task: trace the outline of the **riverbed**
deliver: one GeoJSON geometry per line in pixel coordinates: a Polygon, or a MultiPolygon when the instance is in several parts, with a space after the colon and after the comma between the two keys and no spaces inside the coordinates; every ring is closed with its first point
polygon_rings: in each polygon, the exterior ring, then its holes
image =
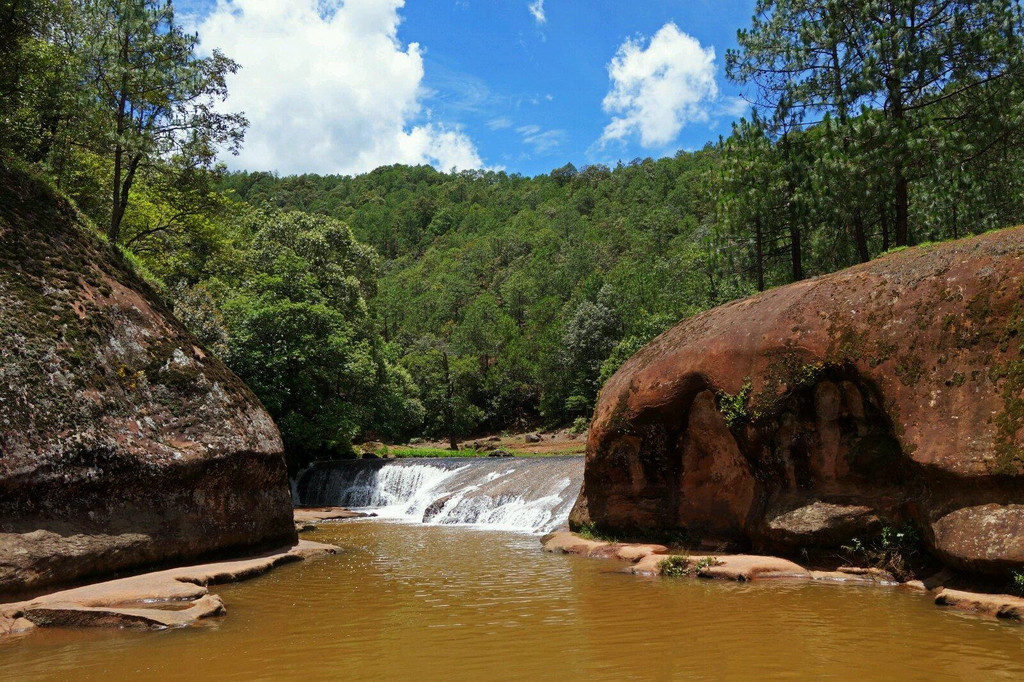
{"type": "Polygon", "coordinates": [[[694,579],[640,578],[618,572],[621,563],[542,553],[536,535],[441,525],[434,526],[371,519],[325,524],[307,537],[345,548],[339,555],[287,566],[257,580],[214,589],[227,602],[229,615],[188,628],[155,632],[76,630],[38,631],[20,640],[0,641],[0,680],[286,680],[677,679],[770,678],[945,679],[1020,679],[1024,674],[1024,628],[934,607],[928,597],[899,589],[774,582],[740,584],[694,579]]]}

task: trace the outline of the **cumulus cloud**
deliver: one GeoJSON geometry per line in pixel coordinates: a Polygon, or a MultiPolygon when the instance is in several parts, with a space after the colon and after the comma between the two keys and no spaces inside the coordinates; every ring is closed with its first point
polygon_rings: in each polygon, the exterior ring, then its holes
{"type": "Polygon", "coordinates": [[[216,7],[196,25],[205,51],[220,48],[243,68],[228,79],[230,109],[244,111],[251,122],[243,151],[233,165],[251,169],[275,169],[283,173],[312,172],[354,174],[392,163],[431,164],[443,170],[484,166],[472,140],[458,128],[426,120],[422,102],[425,95],[422,50],[418,43],[402,44],[397,35],[404,0],[217,0],[216,7]]]}
{"type": "Polygon", "coordinates": [[[529,4],[527,8],[538,24],[542,24],[546,23],[546,16],[544,8],[544,0],[535,0],[529,4]]]}
{"type": "Polygon", "coordinates": [[[675,24],[670,22],[663,26],[647,43],[644,38],[630,39],[623,43],[608,66],[611,87],[603,101],[603,110],[613,118],[605,128],[599,142],[620,141],[637,134],[642,146],[649,148],[663,146],[673,141],[685,125],[692,122],[707,122],[720,93],[715,80],[716,69],[714,47],[701,47],[698,40],[681,31],[675,24]]]}

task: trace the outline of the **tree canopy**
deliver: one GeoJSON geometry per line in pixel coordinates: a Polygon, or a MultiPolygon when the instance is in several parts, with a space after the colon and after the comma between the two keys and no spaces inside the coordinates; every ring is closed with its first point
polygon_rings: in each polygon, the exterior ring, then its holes
{"type": "Polygon", "coordinates": [[[224,55],[196,56],[195,37],[182,32],[169,5],[155,0],[12,0],[0,6],[0,100],[0,153],[46,172],[169,302],[180,319],[254,389],[282,430],[291,463],[346,453],[360,439],[459,438],[487,431],[586,422],[603,383],[638,349],[679,320],[739,297],[871,259],[893,247],[961,236],[1023,222],[1024,104],[1021,7],[1014,0],[974,2],[762,0],[727,61],[729,75],[748,88],[756,110],[727,136],[693,152],[608,166],[565,164],[537,177],[490,171],[440,172],[428,166],[386,166],[356,177],[228,172],[213,163],[217,152],[240,144],[245,119],[221,112],[225,76],[237,66],[224,55]]]}

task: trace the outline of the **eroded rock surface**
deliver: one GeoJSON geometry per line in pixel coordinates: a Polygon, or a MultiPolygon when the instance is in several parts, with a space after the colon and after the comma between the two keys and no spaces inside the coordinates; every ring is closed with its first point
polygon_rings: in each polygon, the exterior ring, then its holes
{"type": "Polygon", "coordinates": [[[618,533],[670,532],[699,543],[791,555],[808,550],[832,551],[855,537],[868,538],[884,527],[914,525],[928,551],[948,565],[970,572],[1005,575],[1024,566],[1024,327],[1024,228],[1015,228],[950,243],[905,250],[838,273],[776,289],[690,318],[663,334],[629,360],[603,387],[589,434],[584,489],[571,518],[574,528],[585,522],[618,533]]]}
{"type": "Polygon", "coordinates": [[[178,323],[146,285],[84,225],[74,208],[43,184],[0,165],[0,599],[54,585],[160,563],[179,563],[212,553],[233,552],[256,546],[292,543],[296,538],[280,437],[275,425],[250,390],[178,323]]]}
{"type": "Polygon", "coordinates": [[[0,635],[21,633],[36,627],[83,627],[162,628],[184,626],[209,617],[225,615],[226,609],[220,597],[209,593],[208,586],[254,578],[284,564],[326,556],[337,552],[336,546],[300,540],[296,545],[244,558],[177,568],[137,575],[55,592],[28,601],[0,604],[0,635]],[[174,610],[170,605],[181,606],[174,610]]]}

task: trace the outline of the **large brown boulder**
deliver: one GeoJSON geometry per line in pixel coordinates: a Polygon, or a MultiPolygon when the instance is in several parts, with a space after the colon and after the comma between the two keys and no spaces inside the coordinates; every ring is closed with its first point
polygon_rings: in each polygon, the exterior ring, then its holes
{"type": "Polygon", "coordinates": [[[280,433],[253,393],[184,329],[116,253],[85,227],[75,209],[41,182],[0,164],[0,601],[15,594],[110,573],[296,540],[280,433]]]}
{"type": "Polygon", "coordinates": [[[904,250],[835,274],[786,286],[720,307],[681,322],[632,357],[602,388],[589,436],[584,487],[571,520],[617,531],[670,531],[707,544],[719,542],[777,552],[835,548],[855,537],[865,538],[885,527],[913,523],[931,553],[954,568],[1001,575],[1024,566],[1024,228],[1014,228],[959,241],[904,250]]]}

